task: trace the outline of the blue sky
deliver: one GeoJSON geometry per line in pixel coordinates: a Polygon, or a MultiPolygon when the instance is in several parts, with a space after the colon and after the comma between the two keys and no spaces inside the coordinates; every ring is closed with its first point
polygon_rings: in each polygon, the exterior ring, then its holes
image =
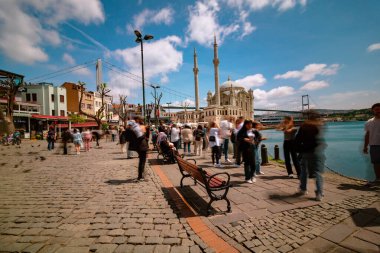
{"type": "MultiPolygon", "coordinates": [[[[354,108],[368,108],[372,104],[380,101],[380,0],[257,0],[149,1],[145,0],[133,1],[110,0],[106,1],[90,0],[73,1],[69,0],[1,0],[0,5],[0,68],[25,75],[25,81],[45,81],[60,85],[66,81],[84,81],[91,90],[95,90],[95,60],[100,57],[103,62],[103,78],[114,94],[126,94],[130,103],[142,103],[140,48],[135,42],[134,29],[139,29],[144,34],[154,34],[154,39],[144,43],[144,65],[147,84],[161,85],[163,94],[162,103],[171,102],[179,105],[186,101],[194,104],[193,52],[195,47],[198,55],[201,105],[205,105],[206,92],[214,90],[213,50],[212,46],[214,34],[218,39],[220,64],[219,69],[221,85],[229,77],[241,85],[254,90],[256,108],[299,109],[301,102],[301,95],[310,94],[312,106],[320,108],[349,109],[354,108]],[[73,72],[69,69],[79,65],[73,72]]],[[[151,88],[146,87],[146,103],[152,102],[151,88]]]]}

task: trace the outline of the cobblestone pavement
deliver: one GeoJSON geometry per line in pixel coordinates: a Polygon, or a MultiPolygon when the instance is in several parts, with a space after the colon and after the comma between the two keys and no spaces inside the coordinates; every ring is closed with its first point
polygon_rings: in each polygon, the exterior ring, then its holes
{"type": "Polygon", "coordinates": [[[204,245],[197,246],[196,241],[201,241],[192,232],[184,219],[179,219],[166,200],[159,181],[153,176],[149,166],[145,182],[133,182],[137,175],[137,159],[126,160],[119,152],[119,147],[112,143],[102,143],[103,149],[92,149],[90,152],[66,156],[46,151],[46,141],[25,141],[20,148],[13,146],[0,148],[0,252],[55,252],[59,253],[76,252],[113,252],[117,253],[134,252],[190,252],[213,251],[204,245]]]}

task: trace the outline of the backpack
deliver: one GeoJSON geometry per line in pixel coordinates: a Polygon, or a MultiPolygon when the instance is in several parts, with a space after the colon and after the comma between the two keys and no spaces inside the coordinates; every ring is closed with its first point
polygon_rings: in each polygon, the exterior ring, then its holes
{"type": "Polygon", "coordinates": [[[230,138],[231,142],[234,143],[236,142],[236,136],[235,131],[232,131],[230,138]]]}
{"type": "Polygon", "coordinates": [[[201,141],[203,136],[204,135],[202,130],[197,130],[195,134],[195,140],[197,141],[201,141]]]}

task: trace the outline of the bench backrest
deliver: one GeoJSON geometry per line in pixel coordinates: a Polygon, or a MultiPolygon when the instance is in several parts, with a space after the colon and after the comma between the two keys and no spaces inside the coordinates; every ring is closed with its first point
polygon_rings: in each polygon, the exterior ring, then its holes
{"type": "Polygon", "coordinates": [[[204,180],[204,175],[201,174],[203,173],[202,169],[197,167],[197,165],[192,163],[185,160],[179,156],[176,156],[176,159],[180,170],[185,171],[189,174],[195,179],[201,183],[205,185],[206,185],[205,178],[204,180]]]}

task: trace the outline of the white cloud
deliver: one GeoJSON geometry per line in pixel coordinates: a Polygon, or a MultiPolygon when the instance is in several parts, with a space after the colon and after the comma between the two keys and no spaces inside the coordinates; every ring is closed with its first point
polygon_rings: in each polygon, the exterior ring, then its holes
{"type": "Polygon", "coordinates": [[[174,10],[170,7],[166,7],[162,9],[157,11],[148,9],[143,10],[142,12],[138,14],[133,17],[133,24],[127,24],[127,30],[132,33],[135,29],[142,30],[145,25],[150,24],[162,24],[169,25],[173,23],[174,10]]]}
{"type": "Polygon", "coordinates": [[[267,80],[265,78],[262,74],[257,74],[253,75],[250,75],[245,77],[241,79],[236,80],[236,83],[238,83],[247,89],[249,89],[253,87],[257,87],[261,86],[265,84],[267,80]]]}
{"type": "Polygon", "coordinates": [[[248,8],[252,11],[258,11],[263,9],[267,7],[271,7],[276,8],[280,11],[285,11],[289,10],[293,8],[298,4],[303,7],[307,5],[307,0],[227,0],[227,4],[232,7],[236,7],[240,9],[248,8]]]}
{"type": "Polygon", "coordinates": [[[15,61],[27,64],[32,64],[35,62],[42,62],[47,61],[49,57],[43,48],[44,44],[50,44],[55,46],[61,43],[60,35],[57,31],[57,27],[63,22],[67,20],[74,20],[86,24],[93,22],[104,22],[104,14],[100,0],[85,0],[81,1],[63,0],[51,0],[47,1],[33,0],[2,0],[0,3],[0,49],[6,56],[15,61]]]}
{"type": "Polygon", "coordinates": [[[176,101],[172,102],[172,106],[180,106],[184,107],[185,105],[187,106],[191,106],[191,107],[195,106],[195,101],[188,98],[182,101],[176,101]]]}
{"type": "Polygon", "coordinates": [[[129,98],[132,99],[141,96],[142,92],[142,86],[141,80],[134,80],[129,78],[122,74],[113,72],[112,73],[108,82],[106,83],[108,84],[111,91],[111,93],[114,97],[118,97],[119,95],[120,94],[125,95],[129,98]]]}
{"type": "Polygon", "coordinates": [[[372,52],[376,50],[380,50],[380,43],[376,43],[374,44],[370,44],[372,45],[368,46],[367,50],[368,52],[372,52]]]}
{"type": "MultiPolygon", "coordinates": [[[[168,37],[155,41],[154,40],[148,43],[144,43],[144,61],[145,79],[147,82],[150,78],[159,77],[163,83],[169,82],[168,73],[178,71],[183,62],[183,53],[175,48],[181,44],[181,39],[176,36],[168,36],[168,37]]],[[[120,49],[116,50],[111,54],[115,57],[122,60],[126,66],[127,70],[141,77],[141,55],[140,46],[138,45],[132,48],[120,49]]],[[[132,94],[131,92],[141,86],[141,81],[139,81],[139,85],[131,85],[125,86],[126,82],[131,83],[135,83],[124,79],[126,78],[121,76],[117,78],[111,78],[110,84],[116,87],[120,87],[124,90],[128,90],[128,94],[132,94]]],[[[135,80],[138,77],[134,77],[135,80]]]]}
{"type": "Polygon", "coordinates": [[[369,108],[375,103],[379,102],[380,92],[372,90],[363,90],[361,91],[350,91],[334,93],[334,94],[320,96],[318,99],[318,107],[323,108],[346,109],[358,109],[369,108]]]}
{"type": "Polygon", "coordinates": [[[75,65],[75,63],[76,63],[74,58],[69,54],[68,53],[64,53],[62,58],[63,60],[64,61],[70,65],[75,65]]]}
{"type": "Polygon", "coordinates": [[[300,90],[315,90],[324,88],[329,87],[329,83],[328,83],[325,81],[310,81],[300,88],[300,90]]]}
{"type": "Polygon", "coordinates": [[[72,72],[78,75],[85,76],[91,76],[92,74],[91,70],[86,67],[81,67],[83,68],[79,68],[72,72]]]}
{"type": "Polygon", "coordinates": [[[328,66],[327,64],[317,64],[313,63],[306,66],[305,66],[303,70],[289,71],[283,74],[279,74],[274,77],[276,79],[289,79],[291,78],[298,79],[301,81],[309,81],[313,79],[318,75],[325,76],[335,75],[339,69],[340,65],[338,64],[333,64],[328,66]]]}
{"type": "MultiPolygon", "coordinates": [[[[236,32],[240,28],[239,24],[235,23],[225,26],[219,24],[218,22],[217,15],[220,10],[219,3],[215,0],[211,0],[209,1],[205,0],[196,2],[195,5],[189,8],[189,22],[187,30],[187,41],[195,41],[200,44],[208,47],[212,45],[214,34],[218,39],[220,44],[223,42],[224,38],[230,34],[236,32]]],[[[247,26],[246,31],[253,30],[247,26]]]]}
{"type": "Polygon", "coordinates": [[[268,91],[257,89],[254,90],[254,99],[255,107],[258,108],[272,108],[276,106],[278,102],[284,101],[294,94],[296,94],[296,92],[293,87],[287,86],[281,86],[276,88],[275,88],[268,91]]]}

